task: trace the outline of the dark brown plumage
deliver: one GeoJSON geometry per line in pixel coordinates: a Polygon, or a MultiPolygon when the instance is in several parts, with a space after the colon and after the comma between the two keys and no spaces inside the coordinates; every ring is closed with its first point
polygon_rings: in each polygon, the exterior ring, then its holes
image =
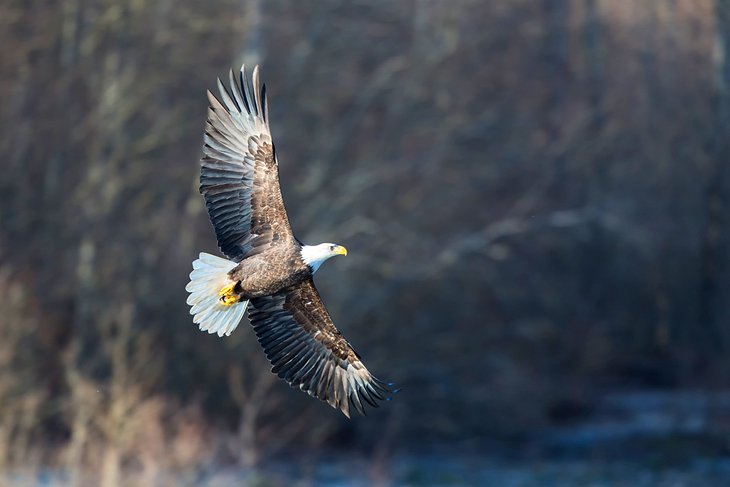
{"type": "Polygon", "coordinates": [[[279,187],[278,166],[268,124],[268,109],[265,96],[265,88],[259,88],[258,66],[253,71],[253,97],[243,68],[237,82],[230,71],[231,95],[218,79],[218,88],[225,106],[209,91],[209,107],[201,166],[200,190],[205,198],[209,215],[215,229],[220,249],[229,258],[238,261],[273,244],[283,243],[288,245],[295,241],[290,226],[279,187]]]}
{"type": "Polygon", "coordinates": [[[360,414],[365,414],[364,403],[377,407],[377,402],[386,398],[391,393],[387,385],[371,375],[362,363],[359,356],[336,328],[321,301],[311,278],[300,283],[280,290],[276,294],[253,299],[249,317],[262,347],[273,366],[272,371],[287,382],[341,410],[349,418],[351,404],[360,414]]]}
{"type": "Polygon", "coordinates": [[[230,73],[230,92],[218,81],[220,100],[208,92],[210,105],[201,166],[200,188],[221,250],[231,261],[203,253],[194,263],[189,285],[191,313],[201,329],[221,336],[230,334],[236,327],[246,309],[259,341],[273,366],[272,371],[289,383],[339,409],[349,417],[351,407],[365,415],[364,403],[373,406],[391,394],[389,386],[371,375],[351,346],[335,327],[312,281],[312,276],[322,262],[337,254],[347,254],[343,247],[332,244],[305,247],[292,233],[279,187],[278,164],[269,129],[268,111],[264,86],[260,85],[258,66],[253,71],[252,87],[247,80],[243,67],[237,79],[230,73]]]}

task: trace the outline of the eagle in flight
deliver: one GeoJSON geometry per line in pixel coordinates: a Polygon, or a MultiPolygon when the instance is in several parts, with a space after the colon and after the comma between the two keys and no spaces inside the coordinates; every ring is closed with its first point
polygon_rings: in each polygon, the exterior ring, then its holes
{"type": "Polygon", "coordinates": [[[205,332],[228,336],[235,330],[246,311],[259,341],[273,367],[272,371],[291,385],[329,404],[349,417],[351,407],[365,415],[364,403],[377,407],[378,401],[388,399],[391,386],[373,376],[362,363],[359,356],[334,325],[313,283],[313,276],[322,263],[335,255],[348,255],[345,247],[334,244],[304,245],[294,235],[290,226],[279,186],[278,163],[271,137],[265,86],[259,82],[259,68],[255,66],[250,85],[243,66],[237,77],[230,71],[230,91],[218,80],[219,100],[208,90],[209,106],[201,165],[200,188],[222,252],[228,259],[201,252],[194,262],[187,290],[190,294],[187,300],[193,320],[205,332]]]}

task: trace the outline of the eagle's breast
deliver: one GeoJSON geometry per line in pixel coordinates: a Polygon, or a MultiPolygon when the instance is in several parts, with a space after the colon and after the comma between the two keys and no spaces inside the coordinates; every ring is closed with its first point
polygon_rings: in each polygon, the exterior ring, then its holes
{"type": "Polygon", "coordinates": [[[298,284],[312,277],[311,269],[301,258],[298,244],[271,247],[266,251],[243,260],[229,274],[231,278],[239,282],[238,289],[242,297],[249,299],[274,294],[285,288],[298,284]]]}

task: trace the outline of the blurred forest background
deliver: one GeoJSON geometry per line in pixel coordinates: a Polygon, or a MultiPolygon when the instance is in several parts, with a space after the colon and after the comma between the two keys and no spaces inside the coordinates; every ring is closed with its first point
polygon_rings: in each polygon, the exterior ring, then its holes
{"type": "Polygon", "coordinates": [[[533,457],[567,451],[610,454],[600,438],[668,435],[672,443],[638,443],[655,452],[729,456],[730,444],[730,2],[723,0],[306,1],[259,0],[0,0],[0,471],[46,468],[62,471],[73,485],[156,485],[165,471],[194,476],[222,465],[253,468],[283,457],[297,463],[333,452],[361,455],[366,482],[388,484],[391,458],[411,452],[494,453],[533,457]],[[350,256],[330,262],[318,273],[317,284],[336,323],[375,374],[396,383],[405,390],[370,416],[351,421],[275,378],[246,322],[227,340],[198,332],[189,315],[184,288],[197,253],[218,251],[196,182],[209,88],[242,63],[262,63],[285,200],[295,233],[306,242],[334,241],[348,246],[350,256]],[[582,427],[593,420],[605,428],[582,427]]]}

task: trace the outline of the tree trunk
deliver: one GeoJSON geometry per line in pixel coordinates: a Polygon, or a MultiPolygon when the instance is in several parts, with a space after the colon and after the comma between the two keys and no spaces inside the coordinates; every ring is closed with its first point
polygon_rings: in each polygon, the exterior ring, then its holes
{"type": "Polygon", "coordinates": [[[709,347],[715,354],[727,351],[730,340],[730,332],[726,329],[730,321],[730,313],[727,308],[727,303],[730,298],[730,279],[728,275],[730,268],[730,239],[727,216],[730,212],[730,184],[727,164],[730,157],[730,80],[730,63],[727,58],[730,51],[730,0],[715,0],[716,29],[715,52],[715,89],[714,94],[715,120],[715,129],[712,135],[711,158],[707,176],[705,226],[703,233],[699,325],[707,330],[706,336],[709,347]]]}

